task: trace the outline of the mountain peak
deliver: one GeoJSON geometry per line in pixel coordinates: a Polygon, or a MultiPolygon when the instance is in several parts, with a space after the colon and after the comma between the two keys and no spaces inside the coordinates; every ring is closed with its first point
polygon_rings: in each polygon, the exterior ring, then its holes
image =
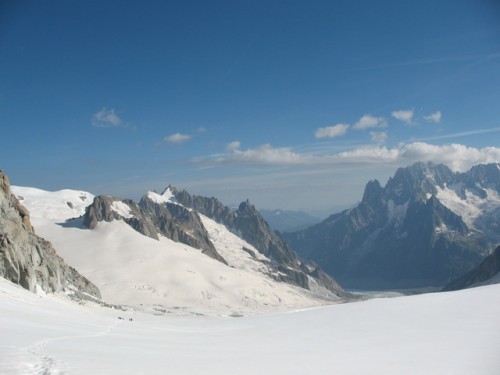
{"type": "Polygon", "coordinates": [[[498,226],[498,214],[500,207],[500,169],[498,164],[479,165],[464,173],[455,173],[444,165],[420,162],[404,168],[399,168],[383,189],[377,181],[370,181],[366,186],[363,199],[357,207],[332,216],[321,223],[301,231],[286,234],[286,239],[303,255],[316,262],[324,269],[334,275],[349,287],[364,289],[376,288],[385,289],[441,286],[477,265],[484,253],[489,251],[500,240],[500,230],[498,226]]]}
{"type": "Polygon", "coordinates": [[[251,212],[256,211],[256,209],[254,205],[250,203],[249,199],[247,199],[247,200],[240,203],[238,210],[244,212],[246,211],[251,212]]]}
{"type": "Polygon", "coordinates": [[[370,181],[366,184],[362,201],[369,201],[371,202],[375,200],[379,200],[383,191],[383,190],[378,180],[375,179],[370,181]]]}
{"type": "Polygon", "coordinates": [[[500,183],[497,181],[500,181],[500,163],[492,163],[490,164],[480,164],[472,167],[466,174],[471,180],[475,182],[479,182],[482,186],[495,189],[495,190],[500,191],[500,183]]]}
{"type": "Polygon", "coordinates": [[[174,200],[176,195],[178,191],[176,188],[169,184],[164,190],[161,195],[162,196],[169,200],[173,198],[174,200]]]}
{"type": "Polygon", "coordinates": [[[449,183],[455,179],[455,174],[446,166],[442,164],[435,164],[431,162],[418,162],[410,166],[398,168],[393,178],[390,178],[385,188],[389,199],[391,199],[398,205],[403,204],[411,199],[416,200],[425,201],[430,193],[432,195],[437,193],[437,187],[444,188],[449,183]]]}

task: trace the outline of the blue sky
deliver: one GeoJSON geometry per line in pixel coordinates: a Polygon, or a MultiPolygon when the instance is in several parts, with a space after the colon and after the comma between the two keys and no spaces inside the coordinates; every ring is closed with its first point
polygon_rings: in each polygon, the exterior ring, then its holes
{"type": "Polygon", "coordinates": [[[500,4],[494,0],[392,1],[5,1],[0,6],[0,166],[15,184],[53,190],[73,188],[137,199],[145,192],[171,184],[197,194],[215,196],[230,205],[248,198],[260,208],[331,210],[360,200],[366,181],[377,178],[384,184],[397,168],[421,159],[442,162],[459,171],[475,163],[500,161],[500,4]]]}

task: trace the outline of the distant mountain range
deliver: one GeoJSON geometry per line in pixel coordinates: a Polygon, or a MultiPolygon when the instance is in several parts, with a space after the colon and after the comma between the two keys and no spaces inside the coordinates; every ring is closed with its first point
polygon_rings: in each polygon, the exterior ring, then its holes
{"type": "Polygon", "coordinates": [[[269,225],[272,228],[280,232],[288,232],[300,230],[321,222],[321,219],[301,211],[294,211],[277,209],[271,210],[261,209],[259,212],[269,225]]]}
{"type": "MultiPolygon", "coordinates": [[[[263,311],[269,306],[305,306],[355,298],[340,286],[352,289],[377,290],[430,288],[451,290],[470,286],[483,281],[498,273],[498,251],[492,251],[500,242],[500,164],[477,165],[465,173],[455,173],[445,166],[428,163],[418,163],[405,168],[400,168],[383,188],[376,179],[367,183],[361,202],[356,207],[345,210],[307,228],[282,234],[272,229],[263,216],[248,200],[232,209],[214,198],[202,197],[169,186],[161,193],[147,192],[139,202],[108,196],[95,196],[85,192],[69,190],[49,192],[32,188],[13,187],[12,195],[6,175],[0,174],[0,275],[33,291],[66,292],[94,298],[101,295],[117,304],[127,304],[132,300],[154,306],[166,303],[187,306],[207,306],[242,312],[263,311]],[[35,233],[29,220],[29,212],[34,219],[35,233]],[[56,246],[39,237],[40,233],[56,246]],[[69,267],[60,255],[74,267],[69,267]]],[[[276,210],[262,212],[278,229],[305,224],[313,217],[302,213],[276,210]]]]}
{"type": "Polygon", "coordinates": [[[409,167],[400,168],[383,188],[377,180],[368,182],[361,203],[355,207],[330,216],[320,223],[303,230],[284,234],[284,238],[303,257],[314,261],[335,277],[347,288],[366,289],[384,289],[441,287],[474,268],[487,256],[500,241],[500,164],[477,165],[465,173],[453,173],[447,166],[428,163],[417,163],[409,167]]]}

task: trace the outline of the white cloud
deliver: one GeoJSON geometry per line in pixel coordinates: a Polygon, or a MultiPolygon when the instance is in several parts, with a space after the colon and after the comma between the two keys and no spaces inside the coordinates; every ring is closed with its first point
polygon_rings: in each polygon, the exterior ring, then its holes
{"type": "Polygon", "coordinates": [[[381,117],[375,117],[371,115],[367,114],[365,114],[354,124],[353,128],[355,129],[362,130],[372,128],[380,128],[387,127],[387,123],[385,119],[381,117]]]}
{"type": "Polygon", "coordinates": [[[226,147],[226,151],[233,151],[239,149],[241,144],[240,141],[232,141],[234,142],[230,142],[226,147]]]}
{"type": "Polygon", "coordinates": [[[112,127],[118,127],[122,126],[122,121],[120,117],[116,114],[114,109],[103,108],[92,116],[92,120],[91,122],[93,127],[101,128],[112,127]]]}
{"type": "Polygon", "coordinates": [[[243,164],[256,164],[279,165],[291,164],[292,165],[309,163],[313,157],[308,155],[301,154],[293,152],[290,148],[274,148],[271,144],[266,144],[254,149],[241,150],[233,149],[233,153],[229,156],[222,156],[219,160],[225,162],[243,164]]]}
{"type": "Polygon", "coordinates": [[[441,121],[442,115],[443,114],[439,111],[436,112],[430,115],[426,116],[424,116],[424,119],[427,121],[438,123],[442,122],[441,121]]]}
{"type": "Polygon", "coordinates": [[[205,133],[207,130],[207,128],[203,127],[198,127],[197,130],[198,133],[205,133]]]}
{"type": "Polygon", "coordinates": [[[391,162],[403,165],[407,165],[419,161],[430,161],[447,165],[452,169],[456,171],[464,171],[476,164],[483,163],[487,163],[500,162],[500,148],[494,147],[487,147],[479,149],[459,144],[440,145],[436,145],[420,142],[415,142],[408,144],[401,144],[389,150],[385,147],[363,148],[338,154],[337,156],[345,161],[358,162],[391,162]]]}
{"type": "Polygon", "coordinates": [[[322,128],[318,128],[315,132],[315,137],[318,138],[332,138],[345,135],[345,134],[350,126],[347,124],[338,124],[336,125],[322,128]]]}
{"type": "MultiPolygon", "coordinates": [[[[316,155],[296,152],[289,148],[275,148],[269,144],[246,150],[232,149],[231,153],[221,154],[206,158],[197,159],[196,162],[212,164],[259,165],[288,165],[292,166],[309,165],[316,166],[353,164],[362,165],[384,164],[388,163],[397,166],[408,165],[418,161],[429,161],[446,164],[454,170],[463,171],[478,163],[487,163],[500,162],[500,148],[495,147],[475,148],[459,144],[435,145],[422,142],[415,142],[407,144],[401,144],[392,148],[388,148],[384,146],[363,146],[347,151],[328,154],[316,155]]],[[[375,136],[383,139],[384,135],[375,136]]]]}
{"type": "Polygon", "coordinates": [[[387,133],[385,132],[378,132],[372,131],[371,133],[370,131],[371,139],[372,141],[378,143],[385,143],[385,142],[387,139],[387,133]]]}
{"type": "Polygon", "coordinates": [[[405,122],[410,125],[413,124],[413,120],[414,112],[413,110],[398,110],[400,111],[395,111],[391,112],[391,115],[398,120],[405,122]]]}
{"type": "Polygon", "coordinates": [[[168,143],[182,143],[187,141],[191,139],[191,137],[192,136],[179,133],[174,133],[176,134],[173,134],[164,138],[164,141],[168,143]]]}

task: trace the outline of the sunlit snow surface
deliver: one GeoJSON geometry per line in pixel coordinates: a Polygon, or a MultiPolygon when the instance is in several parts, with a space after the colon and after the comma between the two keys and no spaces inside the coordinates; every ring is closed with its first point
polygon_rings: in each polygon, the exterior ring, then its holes
{"type": "Polygon", "coordinates": [[[78,217],[84,214],[86,207],[92,203],[94,198],[93,194],[86,192],[67,189],[53,192],[51,192],[35,188],[27,187],[11,186],[12,191],[20,201],[29,211],[31,216],[46,219],[48,219],[61,222],[71,218],[78,217]]]}
{"type": "Polygon", "coordinates": [[[132,213],[131,215],[130,207],[126,204],[121,201],[114,201],[111,206],[112,210],[119,214],[122,217],[127,219],[133,217],[132,213]]]}
{"type": "Polygon", "coordinates": [[[92,305],[81,306],[50,296],[37,296],[0,279],[0,374],[271,374],[410,374],[497,375],[500,371],[500,359],[498,353],[500,346],[500,284],[454,292],[369,300],[362,302],[343,304],[303,311],[238,318],[184,318],[116,311],[92,305]]]}
{"type": "Polygon", "coordinates": [[[149,191],[146,196],[154,202],[159,204],[166,203],[175,203],[175,200],[173,194],[170,189],[166,189],[162,195],[159,194],[151,191],[149,191]]]}

